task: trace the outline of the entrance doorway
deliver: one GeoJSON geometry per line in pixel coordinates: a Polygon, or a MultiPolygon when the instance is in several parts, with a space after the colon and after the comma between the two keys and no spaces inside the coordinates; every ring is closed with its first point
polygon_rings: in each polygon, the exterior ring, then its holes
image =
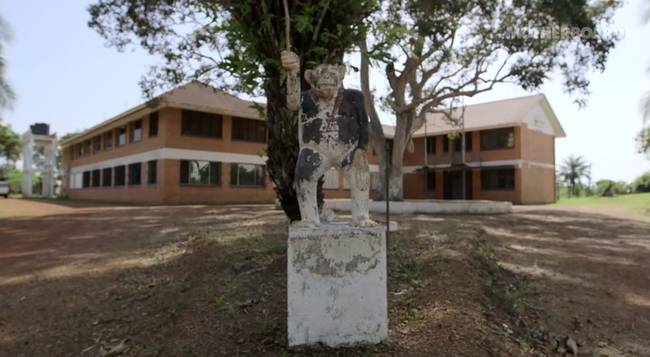
{"type": "MultiPolygon", "coordinates": [[[[444,189],[444,199],[463,199],[462,186],[462,170],[452,170],[448,171],[445,171],[443,175],[444,189]]],[[[473,185],[472,182],[472,173],[471,169],[466,169],[466,199],[469,200],[473,199],[472,190],[473,185]]]]}

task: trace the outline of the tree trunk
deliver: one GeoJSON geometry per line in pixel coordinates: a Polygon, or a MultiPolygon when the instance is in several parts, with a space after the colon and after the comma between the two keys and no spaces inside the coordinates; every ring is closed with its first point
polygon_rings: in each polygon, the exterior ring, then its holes
{"type": "Polygon", "coordinates": [[[370,120],[369,129],[369,145],[373,148],[380,163],[377,177],[378,181],[376,184],[375,199],[380,200],[385,200],[385,192],[386,166],[388,158],[386,151],[386,141],[384,135],[382,126],[374,105],[374,98],[370,88],[369,79],[369,68],[370,64],[365,35],[360,39],[359,46],[361,51],[360,70],[360,81],[361,89],[364,95],[365,106],[370,120]]]}
{"type": "Polygon", "coordinates": [[[410,118],[406,114],[398,115],[396,122],[397,124],[395,131],[391,156],[391,164],[389,180],[389,193],[391,201],[403,201],[403,157],[407,144],[411,137],[410,130],[407,125],[410,118]]]}
{"type": "Polygon", "coordinates": [[[389,181],[389,195],[391,201],[403,201],[403,171],[402,160],[398,160],[391,163],[389,181]]]}
{"type": "MultiPolygon", "coordinates": [[[[267,77],[264,85],[267,101],[266,113],[268,133],[267,148],[268,158],[266,164],[269,175],[273,183],[279,203],[290,221],[300,220],[300,213],[294,185],[294,179],[295,167],[299,151],[298,130],[298,114],[288,110],[286,103],[286,89],[283,83],[281,73],[273,73],[273,69],[267,68],[267,77]]],[[[322,208],[324,201],[322,186],[324,181],[321,177],[317,190],[318,206],[322,208]]]]}

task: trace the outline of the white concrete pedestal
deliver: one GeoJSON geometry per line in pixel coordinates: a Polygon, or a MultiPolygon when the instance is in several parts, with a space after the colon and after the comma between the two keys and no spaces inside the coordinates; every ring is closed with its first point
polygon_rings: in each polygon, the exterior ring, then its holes
{"type": "Polygon", "coordinates": [[[288,250],[288,346],[310,345],[320,343],[333,347],[345,345],[368,344],[377,344],[388,337],[386,247],[385,226],[369,228],[354,228],[346,224],[327,224],[316,229],[289,227],[288,250]]]}

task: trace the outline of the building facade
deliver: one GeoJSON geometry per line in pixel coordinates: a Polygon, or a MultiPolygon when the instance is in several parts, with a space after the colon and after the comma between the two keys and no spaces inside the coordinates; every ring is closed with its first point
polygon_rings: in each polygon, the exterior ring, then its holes
{"type": "MultiPolygon", "coordinates": [[[[276,198],[264,165],[266,130],[258,105],[242,100],[194,81],[102,123],[62,143],[63,159],[64,191],[70,198],[168,204],[211,203],[272,203],[276,198]]],[[[565,135],[548,102],[542,94],[466,107],[463,113],[463,127],[448,125],[441,117],[431,115],[424,126],[416,132],[404,159],[404,195],[406,199],[459,199],[463,197],[462,176],[465,171],[466,198],[505,201],[521,204],[551,203],[555,201],[555,138],[565,135]],[[466,154],[463,164],[461,141],[457,134],[465,130],[466,154]]],[[[348,198],[347,182],[334,170],[325,174],[325,194],[327,198],[348,198]]],[[[376,181],[379,164],[371,149],[368,157],[371,164],[371,181],[376,181]]],[[[383,129],[388,140],[392,139],[394,128],[388,126],[383,129]]]]}

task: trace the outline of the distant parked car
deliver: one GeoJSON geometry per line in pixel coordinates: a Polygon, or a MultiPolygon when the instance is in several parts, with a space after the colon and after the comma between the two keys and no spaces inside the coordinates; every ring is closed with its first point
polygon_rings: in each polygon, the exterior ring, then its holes
{"type": "Polygon", "coordinates": [[[9,194],[9,183],[3,179],[0,179],[0,196],[4,196],[5,199],[8,198],[9,194]]]}

